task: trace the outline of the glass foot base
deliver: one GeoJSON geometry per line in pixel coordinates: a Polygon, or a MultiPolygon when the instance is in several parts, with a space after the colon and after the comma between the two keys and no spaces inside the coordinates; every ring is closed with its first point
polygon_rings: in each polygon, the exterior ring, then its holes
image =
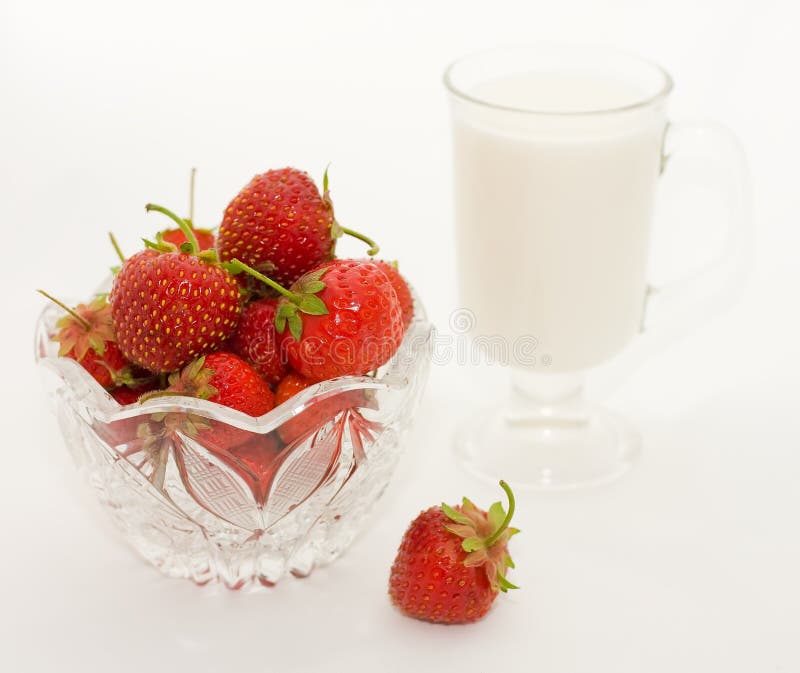
{"type": "Polygon", "coordinates": [[[494,482],[505,478],[515,489],[544,490],[565,490],[607,483],[624,474],[634,463],[641,451],[641,436],[626,422],[600,407],[581,403],[571,408],[547,408],[529,409],[518,412],[512,407],[493,410],[468,419],[457,432],[455,448],[458,462],[468,471],[477,477],[494,482]]]}

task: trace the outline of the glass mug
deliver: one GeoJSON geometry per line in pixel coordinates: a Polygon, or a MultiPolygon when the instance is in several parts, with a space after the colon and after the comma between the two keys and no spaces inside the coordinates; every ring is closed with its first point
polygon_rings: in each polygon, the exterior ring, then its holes
{"type": "Polygon", "coordinates": [[[472,337],[484,345],[500,338],[511,352],[512,399],[464,424],[455,444],[460,462],[472,472],[491,479],[504,477],[523,487],[568,488],[610,480],[626,471],[640,451],[640,435],[625,421],[586,401],[582,393],[584,372],[599,367],[630,348],[635,336],[661,321],[665,333],[721,303],[741,281],[749,221],[749,182],[745,158],[733,135],[714,124],[674,124],[667,121],[666,104],[673,85],[669,74],[657,65],[628,54],[589,48],[535,46],[494,50],[465,57],[449,66],[443,78],[451,100],[460,306],[470,312],[472,337]],[[658,290],[648,283],[648,248],[659,177],[673,152],[713,163],[724,187],[730,218],[728,245],[721,255],[699,274],[658,290]]]}

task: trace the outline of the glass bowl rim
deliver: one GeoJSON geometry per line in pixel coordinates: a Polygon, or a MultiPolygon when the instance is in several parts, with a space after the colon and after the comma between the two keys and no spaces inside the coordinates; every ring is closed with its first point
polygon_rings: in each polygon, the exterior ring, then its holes
{"type": "Polygon", "coordinates": [[[72,392],[80,386],[96,420],[107,423],[158,413],[192,413],[259,434],[267,434],[315,403],[339,394],[355,390],[402,390],[411,383],[401,370],[401,362],[410,362],[414,370],[428,357],[423,351],[428,349],[434,330],[417,296],[415,294],[415,316],[405,333],[402,342],[390,360],[379,369],[384,371],[375,376],[345,376],[317,382],[258,417],[206,400],[178,395],[153,398],[142,403],[136,402],[122,406],[76,361],[51,352],[42,352],[42,340],[47,344],[52,344],[48,336],[52,331],[53,318],[63,312],[55,305],[45,305],[37,319],[34,345],[36,363],[55,372],[72,392]]]}

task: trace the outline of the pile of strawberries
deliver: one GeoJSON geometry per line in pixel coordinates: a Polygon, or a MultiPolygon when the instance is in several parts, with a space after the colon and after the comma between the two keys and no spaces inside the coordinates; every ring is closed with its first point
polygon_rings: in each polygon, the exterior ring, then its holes
{"type": "MultiPolygon", "coordinates": [[[[393,263],[369,259],[340,259],[335,256],[336,240],[345,233],[367,242],[371,256],[379,250],[370,238],[341,226],[335,218],[325,173],[322,194],[307,173],[287,167],[255,176],[229,203],[217,232],[194,228],[191,218],[181,218],[164,207],[148,204],[145,210],[162,213],[173,221],[172,228],[160,232],[140,251],[125,259],[112,236],[120,262],[109,294],[70,309],[46,294],[68,312],[58,322],[59,355],[75,359],[123,406],[160,395],[185,395],[209,400],[257,417],[316,382],[337,377],[366,375],[387,362],[398,348],[415,311],[410,289],[393,263]]],[[[199,419],[182,419],[180,429],[196,437],[202,433],[203,444],[225,451],[234,451],[251,439],[246,432],[220,424],[209,428],[199,419]]],[[[321,408],[281,427],[279,441],[289,443],[319,426],[341,408],[321,408]]],[[[178,429],[151,425],[137,430],[138,435],[161,434],[178,429]]]]}

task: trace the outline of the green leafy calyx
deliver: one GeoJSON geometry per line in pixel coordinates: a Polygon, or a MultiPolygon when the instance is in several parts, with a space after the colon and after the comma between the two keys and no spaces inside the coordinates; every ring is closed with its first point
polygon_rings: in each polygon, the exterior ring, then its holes
{"type": "Polygon", "coordinates": [[[314,315],[324,315],[329,312],[327,306],[317,294],[327,286],[322,279],[329,267],[321,267],[306,273],[292,285],[292,289],[288,290],[275,281],[237,259],[222,264],[229,272],[235,275],[245,273],[261,281],[280,294],[282,298],[276,311],[275,326],[278,333],[282,333],[288,325],[291,334],[296,340],[300,340],[303,328],[301,314],[314,315]]]}
{"type": "Polygon", "coordinates": [[[474,505],[468,498],[464,498],[460,506],[452,507],[443,502],[441,506],[443,512],[450,522],[444,526],[447,531],[461,538],[461,546],[466,554],[463,562],[466,567],[484,567],[490,584],[495,591],[505,591],[518,588],[507,580],[505,576],[507,568],[514,568],[514,564],[507,550],[508,540],[520,530],[509,527],[515,508],[515,501],[513,493],[506,482],[500,481],[501,486],[508,496],[509,504],[507,512],[500,501],[492,504],[488,512],[484,512],[474,505]]]}
{"type": "Polygon", "coordinates": [[[214,375],[214,370],[205,367],[205,355],[187,364],[182,370],[171,373],[168,379],[168,387],[164,390],[153,391],[140,396],[140,402],[159,397],[173,396],[177,395],[193,397],[201,399],[209,399],[218,394],[218,390],[210,382],[214,375]]]}
{"type": "Polygon", "coordinates": [[[106,296],[98,296],[88,304],[80,304],[71,308],[42,290],[38,292],[67,312],[56,323],[57,333],[53,336],[53,340],[59,342],[59,356],[65,356],[71,354],[79,361],[85,357],[90,348],[100,357],[104,356],[106,343],[116,341],[111,316],[111,308],[107,301],[106,296]]]}

